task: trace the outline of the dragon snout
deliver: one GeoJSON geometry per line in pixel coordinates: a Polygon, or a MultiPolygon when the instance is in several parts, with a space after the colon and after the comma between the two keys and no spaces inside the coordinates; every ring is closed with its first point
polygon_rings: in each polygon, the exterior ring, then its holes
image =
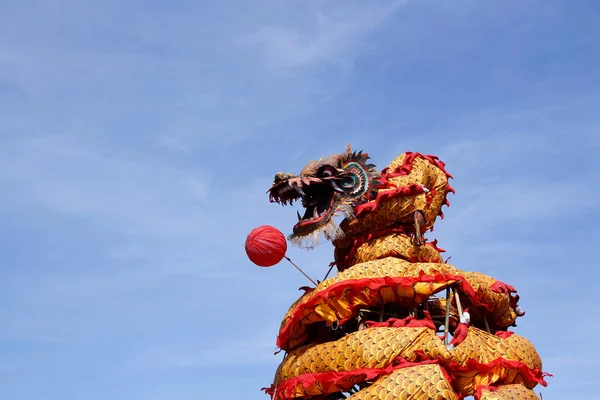
{"type": "Polygon", "coordinates": [[[281,182],[289,179],[294,177],[296,175],[288,173],[278,172],[279,173],[275,174],[273,183],[274,185],[281,182]]]}

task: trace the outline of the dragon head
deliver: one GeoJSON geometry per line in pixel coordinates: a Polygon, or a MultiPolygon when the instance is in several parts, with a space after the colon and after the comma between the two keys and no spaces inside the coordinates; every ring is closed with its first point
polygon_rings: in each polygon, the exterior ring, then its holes
{"type": "Polygon", "coordinates": [[[352,152],[349,145],[345,153],[332,155],[324,159],[314,160],[307,164],[298,175],[279,172],[275,176],[273,185],[268,191],[271,202],[276,202],[285,205],[291,205],[299,199],[305,210],[302,216],[298,211],[298,222],[293,228],[293,232],[289,237],[291,242],[302,247],[315,247],[322,231],[328,240],[334,240],[344,235],[342,231],[333,218],[340,213],[344,214],[348,219],[352,217],[352,207],[356,205],[370,200],[378,190],[380,175],[373,164],[368,163],[369,157],[367,153],[359,152],[352,152]]]}

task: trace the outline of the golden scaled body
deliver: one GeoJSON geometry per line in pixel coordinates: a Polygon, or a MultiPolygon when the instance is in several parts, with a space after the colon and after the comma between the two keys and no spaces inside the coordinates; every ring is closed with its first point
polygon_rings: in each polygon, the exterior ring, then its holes
{"type": "Polygon", "coordinates": [[[444,164],[435,157],[405,152],[381,172],[386,185],[372,201],[356,207],[355,218],[344,220],[341,225],[345,235],[334,242],[338,274],[322,282],[295,302],[283,318],[276,343],[286,354],[276,373],[272,386],[265,390],[275,399],[383,399],[459,399],[472,395],[477,399],[538,399],[532,389],[538,384],[545,384],[541,358],[528,340],[509,331],[521,314],[514,288],[485,274],[464,271],[444,262],[435,242],[415,243],[414,213],[418,210],[424,217],[423,232],[432,228],[451,189],[444,164]],[[449,297],[440,296],[448,290],[449,297]]]}

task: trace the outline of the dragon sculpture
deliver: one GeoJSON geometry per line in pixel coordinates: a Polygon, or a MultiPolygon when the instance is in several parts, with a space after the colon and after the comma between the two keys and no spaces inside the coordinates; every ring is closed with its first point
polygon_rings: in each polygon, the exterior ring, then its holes
{"type": "Polygon", "coordinates": [[[539,399],[532,389],[538,384],[546,385],[540,357],[528,340],[508,330],[523,313],[518,304],[519,297],[513,287],[478,272],[466,272],[444,262],[435,241],[428,241],[423,234],[431,230],[444,205],[448,206],[447,193],[453,192],[444,163],[434,156],[408,152],[399,156],[380,172],[370,163],[368,154],[352,151],[349,145],[346,152],[309,162],[298,175],[277,173],[269,193],[270,201],[288,205],[300,200],[304,210],[288,239],[299,246],[313,247],[322,235],[333,242],[337,274],[308,289],[290,308],[283,319],[277,339],[277,346],[286,353],[276,372],[273,384],[264,390],[275,400],[302,399],[382,399],[461,399],[469,395],[479,399],[539,399]],[[335,215],[345,216],[340,225],[335,220],[335,215]]]}

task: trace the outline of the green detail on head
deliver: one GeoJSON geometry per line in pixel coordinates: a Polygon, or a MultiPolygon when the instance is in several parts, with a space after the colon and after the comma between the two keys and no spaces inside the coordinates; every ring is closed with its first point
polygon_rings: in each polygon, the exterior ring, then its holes
{"type": "Polygon", "coordinates": [[[343,235],[337,224],[333,221],[333,217],[340,212],[344,213],[347,217],[352,215],[352,206],[370,200],[377,191],[380,175],[373,164],[368,163],[369,157],[367,153],[359,152],[351,152],[349,146],[347,152],[330,156],[325,159],[313,160],[304,167],[299,175],[277,173],[273,185],[269,191],[271,202],[277,202],[285,205],[300,200],[305,210],[303,215],[298,214],[298,222],[293,229],[293,234],[289,236],[293,242],[310,247],[314,246],[322,230],[328,239],[334,239],[343,235]]]}

